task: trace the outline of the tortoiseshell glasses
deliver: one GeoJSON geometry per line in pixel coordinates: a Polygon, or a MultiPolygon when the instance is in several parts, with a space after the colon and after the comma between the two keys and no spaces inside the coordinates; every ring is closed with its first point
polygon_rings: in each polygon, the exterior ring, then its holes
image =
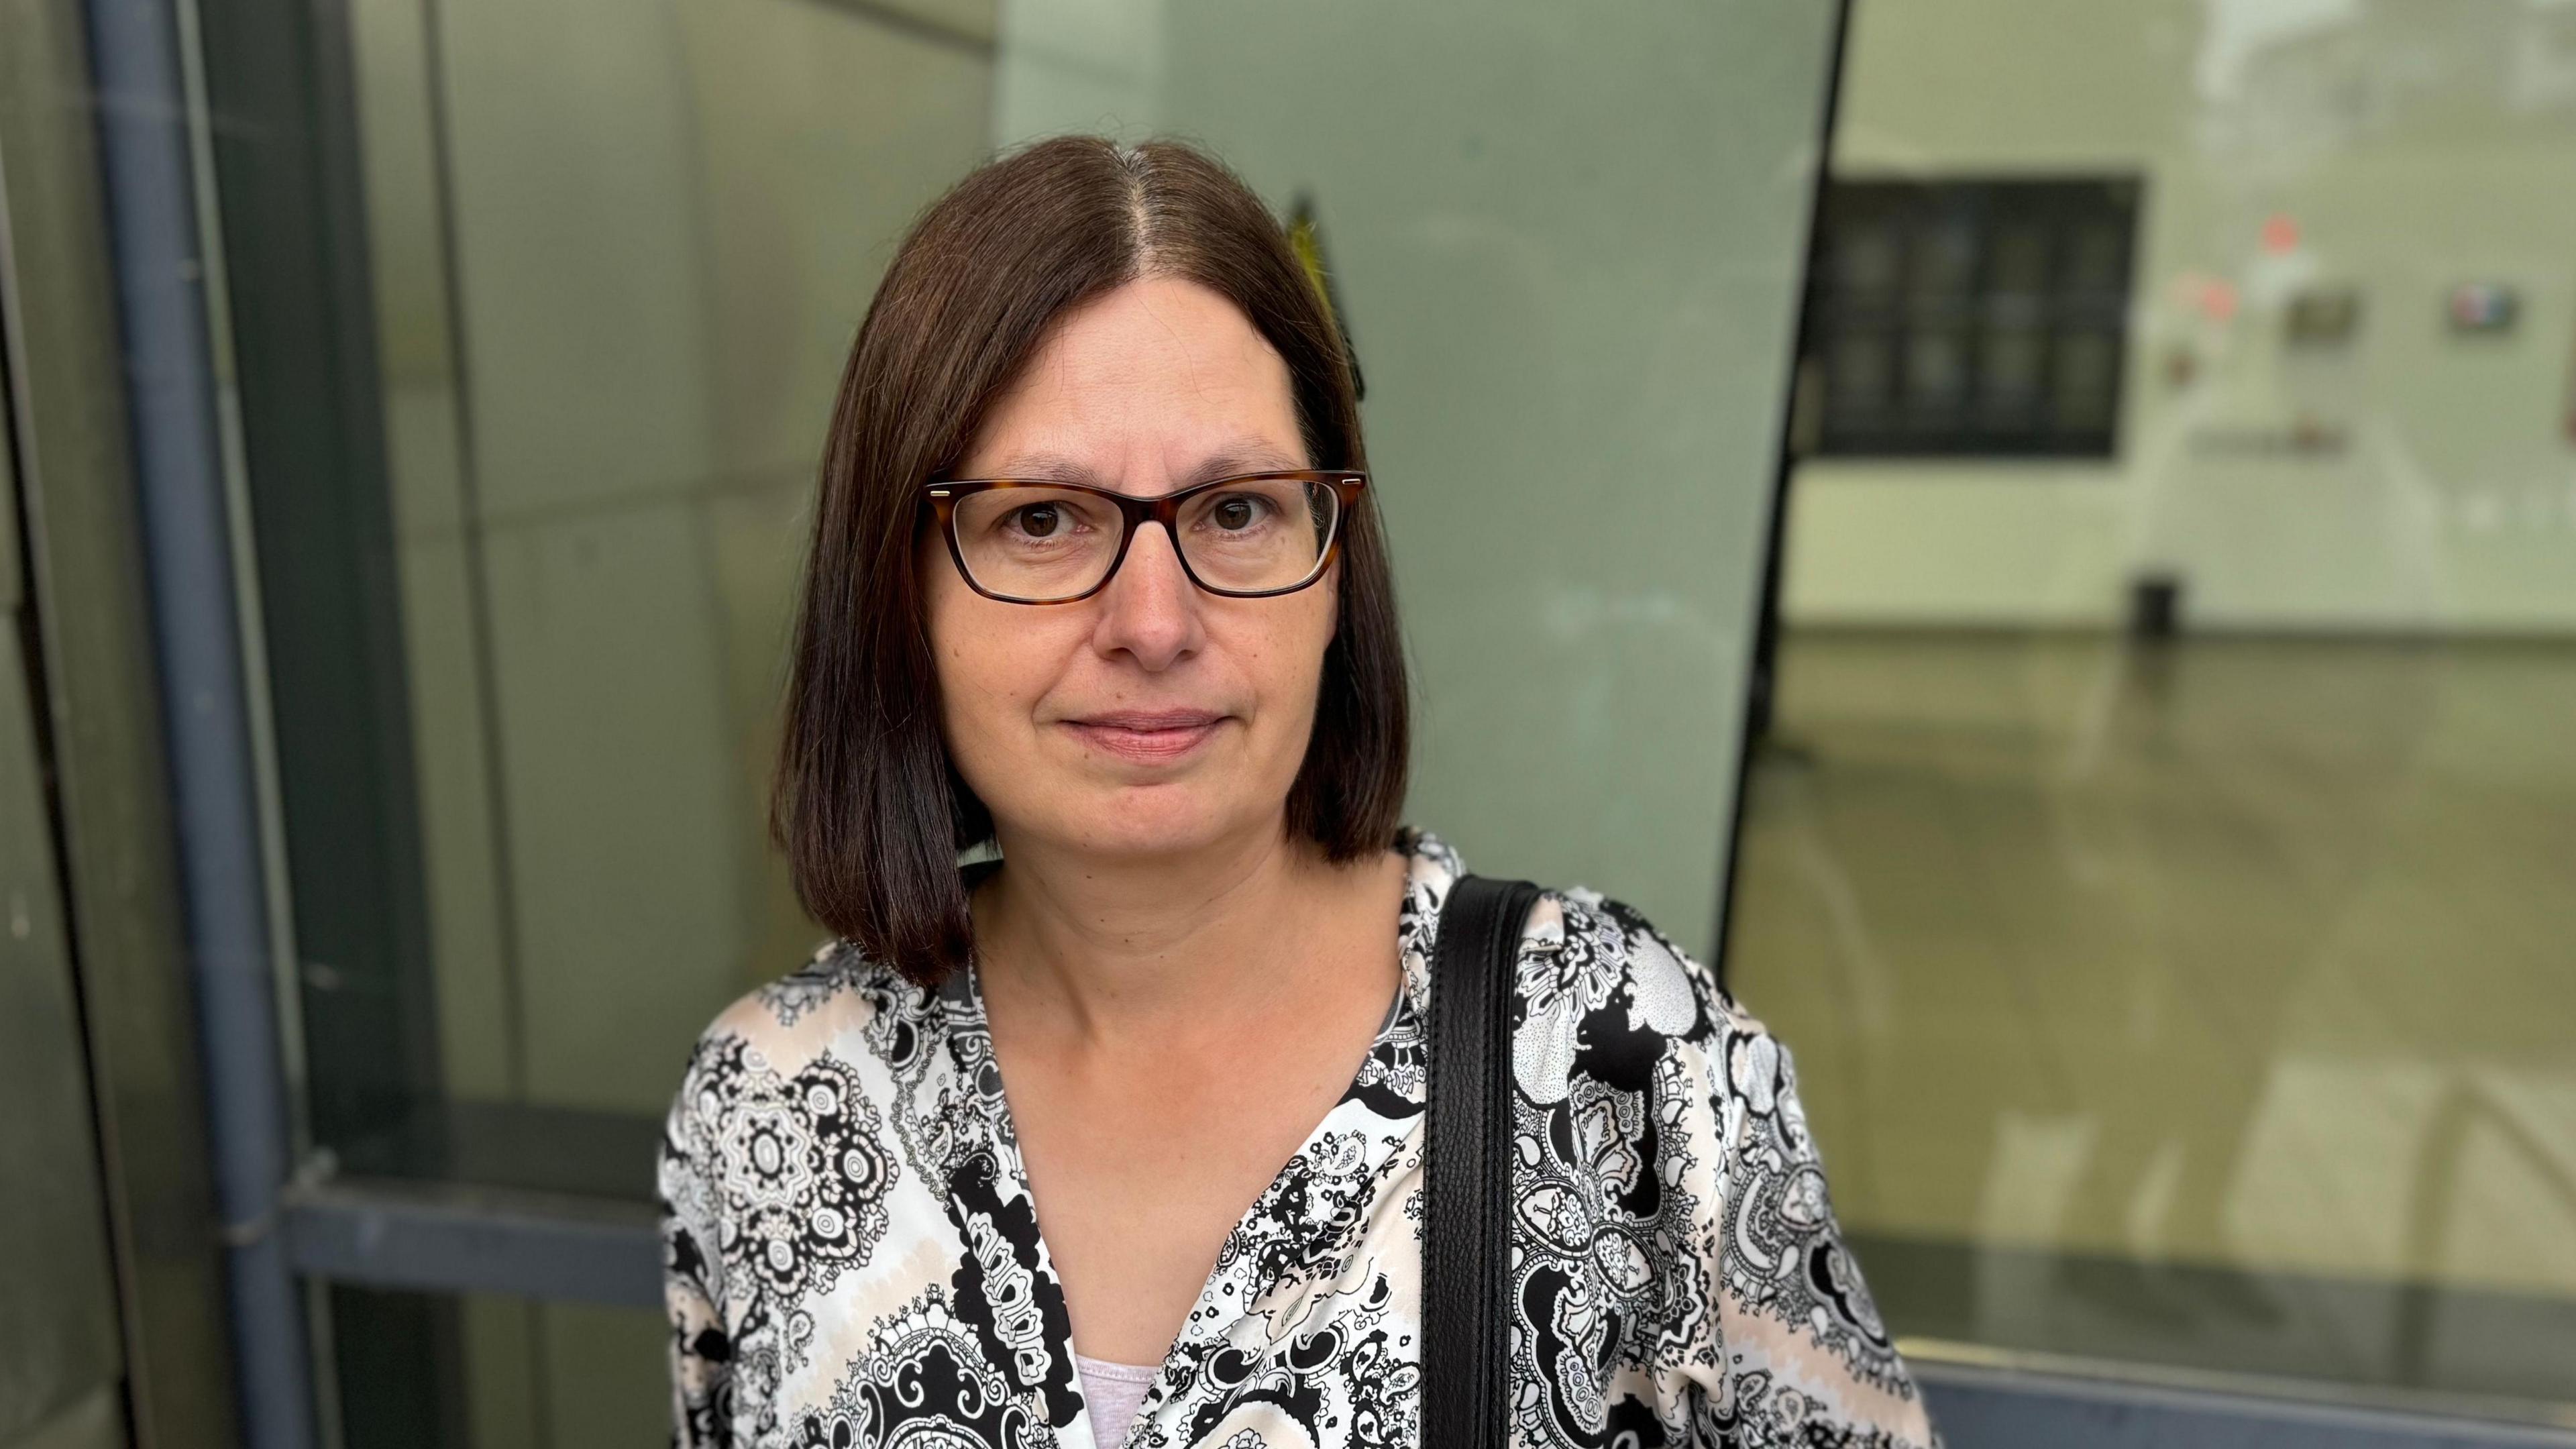
{"type": "Polygon", "coordinates": [[[1149,521],[1162,524],[1189,579],[1202,590],[1225,597],[1256,598],[1291,593],[1321,578],[1335,558],[1344,519],[1359,505],[1366,474],[1347,470],[1266,471],[1216,479],[1155,497],[1138,497],[1083,484],[1013,479],[938,480],[923,488],[961,576],[979,595],[1005,602],[1039,604],[1074,602],[1101,591],[1118,570],[1139,527],[1149,521]]]}

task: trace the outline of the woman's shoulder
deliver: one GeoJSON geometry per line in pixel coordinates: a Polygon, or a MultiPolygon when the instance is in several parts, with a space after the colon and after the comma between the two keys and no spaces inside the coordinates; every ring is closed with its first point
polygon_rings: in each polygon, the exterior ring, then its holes
{"type": "Polygon", "coordinates": [[[711,1082],[755,1072],[793,1079],[825,1059],[882,1053],[887,1038],[931,1015],[936,989],[918,985],[841,938],[823,942],[800,968],[746,992],[718,1013],[695,1039],[684,1095],[711,1082]]]}
{"type": "Polygon", "coordinates": [[[1567,1069],[1602,1076],[1628,1086],[1655,1064],[1677,1056],[1721,1059],[1775,1050],[1768,1029],[1728,993],[1712,968],[1627,902],[1582,884],[1544,889],[1523,931],[1518,982],[1523,1029],[1560,1050],[1567,1069]]]}
{"type": "MultiPolygon", "coordinates": [[[[1523,1089],[1538,1101],[1565,1100],[1577,1078],[1589,1078],[1630,1090],[1644,1086],[1655,1071],[1698,1060],[1716,1068],[1716,1090],[1760,1093],[1759,1080],[1774,1075],[1779,1049],[1766,1027],[1727,992],[1712,969],[1633,905],[1586,885],[1544,887],[1523,929],[1516,984],[1515,1070],[1523,1089]]],[[[1418,881],[1430,884],[1439,899],[1463,868],[1458,853],[1438,837],[1414,831],[1405,838],[1418,881]]]]}

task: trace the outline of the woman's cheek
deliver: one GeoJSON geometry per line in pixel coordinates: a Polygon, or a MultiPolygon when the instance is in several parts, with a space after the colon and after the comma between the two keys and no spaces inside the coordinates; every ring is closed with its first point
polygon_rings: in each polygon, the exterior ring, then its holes
{"type": "Polygon", "coordinates": [[[966,696],[961,714],[971,715],[970,727],[977,732],[983,756],[999,758],[1034,750],[1038,707],[1065,672],[1067,650],[1079,647],[1079,640],[1063,630],[1022,627],[1005,632],[996,631],[977,636],[961,653],[954,666],[966,696]]]}
{"type": "Polygon", "coordinates": [[[970,736],[970,751],[979,757],[989,757],[1003,741],[1003,722],[1010,708],[1009,671],[994,669],[994,661],[988,657],[960,658],[956,672],[960,683],[958,706],[953,712],[954,722],[970,736]]]}

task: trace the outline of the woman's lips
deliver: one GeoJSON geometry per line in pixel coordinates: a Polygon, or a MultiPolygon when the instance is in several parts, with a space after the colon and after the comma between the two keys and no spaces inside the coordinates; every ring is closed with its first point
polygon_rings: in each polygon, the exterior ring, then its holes
{"type": "Polygon", "coordinates": [[[1140,763],[1168,763],[1190,754],[1212,736],[1225,717],[1209,711],[1118,711],[1063,722],[1083,742],[1109,753],[1140,763]]]}

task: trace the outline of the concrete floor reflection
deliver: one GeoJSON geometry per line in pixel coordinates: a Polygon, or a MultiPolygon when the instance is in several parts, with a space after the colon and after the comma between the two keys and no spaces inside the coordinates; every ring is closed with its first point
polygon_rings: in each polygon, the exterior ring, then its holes
{"type": "Polygon", "coordinates": [[[2297,1311],[2244,1275],[2285,1274],[2576,1300],[2576,645],[2214,640],[2152,646],[2106,637],[1804,633],[1784,642],[1777,730],[1753,777],[1730,945],[1729,985],[1792,1044],[1845,1222],[1857,1232],[2085,1257],[2108,1268],[2057,1285],[2118,1299],[2122,1313],[2261,1325],[2297,1311]]]}

